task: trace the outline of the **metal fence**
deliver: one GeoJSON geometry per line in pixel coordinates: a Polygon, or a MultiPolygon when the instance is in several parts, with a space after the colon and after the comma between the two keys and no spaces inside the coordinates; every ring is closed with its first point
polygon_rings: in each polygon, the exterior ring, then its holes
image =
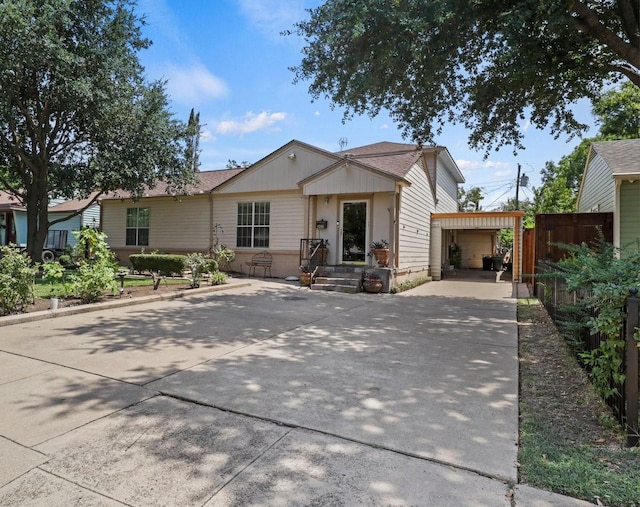
{"type": "MultiPolygon", "coordinates": [[[[622,313],[620,339],[625,341],[625,348],[621,351],[622,371],[626,376],[625,383],[619,384],[610,379],[610,387],[615,389],[617,393],[605,399],[619,422],[625,428],[627,435],[627,446],[631,447],[639,444],[639,435],[640,429],[638,409],[640,379],[638,369],[640,346],[634,337],[635,330],[639,328],[640,314],[640,302],[637,289],[633,288],[627,300],[627,304],[622,313]]],[[[579,321],[575,309],[579,302],[592,295],[587,291],[572,291],[568,290],[564,272],[556,266],[538,262],[537,293],[538,297],[555,323],[578,329],[578,337],[585,352],[590,352],[600,347],[601,342],[607,338],[599,333],[592,333],[584,320],[579,321]]],[[[598,308],[589,309],[590,317],[598,317],[598,308]]]]}

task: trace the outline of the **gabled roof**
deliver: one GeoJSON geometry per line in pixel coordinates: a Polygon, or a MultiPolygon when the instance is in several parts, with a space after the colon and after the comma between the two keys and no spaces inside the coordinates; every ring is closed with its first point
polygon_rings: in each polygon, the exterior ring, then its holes
{"type": "Polygon", "coordinates": [[[627,140],[601,141],[592,143],[591,148],[590,155],[587,161],[587,168],[595,153],[599,154],[611,170],[614,177],[619,176],[640,175],[640,139],[625,139],[627,140]]]}
{"type": "Polygon", "coordinates": [[[16,209],[24,209],[24,206],[18,201],[16,197],[9,193],[10,192],[0,190],[0,208],[5,210],[16,209]]]}
{"type": "Polygon", "coordinates": [[[404,178],[408,172],[421,157],[422,153],[418,145],[387,142],[381,142],[373,144],[342,151],[335,154],[337,155],[358,161],[374,167],[384,172],[404,178]]]}
{"type": "Polygon", "coordinates": [[[49,207],[48,212],[74,212],[84,208],[95,198],[97,192],[94,192],[84,199],[75,199],[63,202],[59,204],[55,205],[49,207]]]}
{"type": "Polygon", "coordinates": [[[464,182],[464,178],[445,146],[422,146],[414,144],[387,142],[379,142],[372,144],[353,148],[336,153],[336,155],[355,159],[389,173],[404,178],[413,165],[418,162],[422,155],[426,153],[444,153],[448,167],[456,181],[460,183],[464,182]]]}
{"type": "MultiPolygon", "coordinates": [[[[200,172],[196,174],[197,182],[187,187],[187,191],[185,195],[191,195],[209,193],[218,186],[245,170],[244,168],[207,171],[200,172]]],[[[159,182],[153,187],[147,187],[144,193],[144,197],[165,197],[173,195],[165,182],[159,182]]],[[[101,197],[104,199],[123,199],[131,197],[131,193],[127,191],[117,191],[101,197]]]]}

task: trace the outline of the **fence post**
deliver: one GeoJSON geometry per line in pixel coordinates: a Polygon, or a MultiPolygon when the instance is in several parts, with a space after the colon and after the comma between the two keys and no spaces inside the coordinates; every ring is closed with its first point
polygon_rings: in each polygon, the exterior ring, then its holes
{"type": "Polygon", "coordinates": [[[638,343],[634,337],[635,330],[639,327],[640,299],[637,297],[638,291],[637,287],[629,289],[630,295],[627,301],[626,349],[626,374],[625,391],[627,407],[626,406],[627,447],[632,447],[638,445],[640,440],[640,431],[638,405],[638,370],[639,352],[638,343]]]}

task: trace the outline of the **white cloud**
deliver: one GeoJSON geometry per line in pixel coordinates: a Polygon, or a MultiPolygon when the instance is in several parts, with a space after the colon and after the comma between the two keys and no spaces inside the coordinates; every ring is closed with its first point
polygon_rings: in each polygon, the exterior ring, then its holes
{"type": "Polygon", "coordinates": [[[254,27],[266,35],[281,39],[280,34],[284,30],[291,29],[295,23],[307,17],[305,10],[305,2],[302,0],[288,0],[284,2],[281,0],[236,0],[239,6],[241,11],[249,20],[254,27]]]}
{"type": "Polygon", "coordinates": [[[315,115],[313,116],[320,116],[321,112],[320,114],[320,111],[316,110],[313,114],[315,115]]]}
{"type": "Polygon", "coordinates": [[[520,127],[523,132],[527,132],[531,124],[530,120],[527,120],[525,123],[520,126],[520,127]]]}
{"type": "Polygon", "coordinates": [[[271,127],[278,122],[286,119],[287,114],[282,112],[271,113],[264,111],[256,115],[249,111],[241,121],[231,120],[224,120],[219,123],[216,128],[216,132],[220,134],[243,134],[266,129],[271,127]]]}
{"type": "Polygon", "coordinates": [[[503,172],[509,168],[511,164],[504,162],[498,162],[487,160],[488,161],[470,160],[459,159],[455,162],[462,171],[472,171],[482,169],[497,169],[501,172],[503,172]]]}
{"type": "Polygon", "coordinates": [[[169,94],[174,101],[189,105],[196,106],[210,99],[222,98],[228,94],[228,88],[225,82],[211,73],[202,64],[197,64],[189,68],[184,68],[173,66],[168,68],[167,86],[169,94]]]}

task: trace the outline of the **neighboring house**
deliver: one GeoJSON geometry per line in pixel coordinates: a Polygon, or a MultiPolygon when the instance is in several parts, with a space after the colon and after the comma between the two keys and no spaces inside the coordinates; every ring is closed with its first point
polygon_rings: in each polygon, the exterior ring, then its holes
{"type": "MultiPolygon", "coordinates": [[[[68,246],[73,246],[76,242],[75,236],[70,232],[79,230],[83,226],[99,227],[100,211],[97,203],[78,214],[71,216],[84,208],[91,200],[93,196],[88,197],[90,198],[65,201],[58,200],[52,200],[48,212],[48,221],[62,220],[50,226],[47,240],[44,249],[61,250],[68,246]]],[[[21,246],[26,246],[27,240],[27,213],[25,207],[18,203],[16,199],[6,192],[0,191],[0,245],[6,245],[12,243],[21,246]]]]}
{"type": "Polygon", "coordinates": [[[640,139],[593,142],[590,148],[577,199],[577,212],[613,212],[613,243],[616,247],[640,249],[640,139]]]}
{"type": "MultiPolygon", "coordinates": [[[[110,195],[101,200],[103,230],[110,246],[125,263],[129,255],[143,250],[181,253],[197,251],[206,252],[218,241],[237,252],[233,268],[239,271],[254,254],[267,249],[273,256],[272,275],[280,277],[298,273],[302,240],[313,238],[329,241],[328,264],[366,266],[373,262],[368,255],[370,241],[383,239],[389,242],[391,254],[390,266],[397,281],[407,278],[432,274],[439,279],[441,265],[431,266],[431,214],[457,212],[457,186],[465,180],[446,147],[421,147],[409,144],[383,142],[335,153],[293,140],[244,170],[200,172],[200,183],[187,195],[177,197],[167,196],[161,187],[149,190],[148,195],[136,202],[123,195],[110,195]]],[[[443,245],[437,243],[438,253],[443,245]]]]}

